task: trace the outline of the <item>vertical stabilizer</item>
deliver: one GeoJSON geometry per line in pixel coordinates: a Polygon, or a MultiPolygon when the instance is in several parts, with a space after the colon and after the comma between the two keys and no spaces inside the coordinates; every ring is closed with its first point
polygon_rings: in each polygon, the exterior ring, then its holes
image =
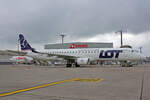
{"type": "Polygon", "coordinates": [[[20,43],[21,51],[33,51],[33,49],[24,37],[23,34],[19,34],[19,39],[20,43]]]}

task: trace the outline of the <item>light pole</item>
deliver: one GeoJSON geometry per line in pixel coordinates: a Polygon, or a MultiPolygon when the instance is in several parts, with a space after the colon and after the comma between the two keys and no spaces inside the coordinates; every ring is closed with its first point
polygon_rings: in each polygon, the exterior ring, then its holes
{"type": "Polygon", "coordinates": [[[139,47],[140,51],[141,54],[142,52],[142,48],[144,47],[139,47]]]}
{"type": "Polygon", "coordinates": [[[63,33],[60,34],[60,35],[62,38],[62,50],[64,46],[64,37],[67,36],[63,33]]]}
{"type": "Polygon", "coordinates": [[[18,55],[19,53],[19,47],[20,43],[19,45],[20,40],[18,38],[17,42],[18,48],[17,46],[18,50],[18,55]]]}
{"type": "Polygon", "coordinates": [[[123,45],[123,31],[121,30],[118,31],[114,33],[120,33],[121,39],[121,48],[123,45]]]}

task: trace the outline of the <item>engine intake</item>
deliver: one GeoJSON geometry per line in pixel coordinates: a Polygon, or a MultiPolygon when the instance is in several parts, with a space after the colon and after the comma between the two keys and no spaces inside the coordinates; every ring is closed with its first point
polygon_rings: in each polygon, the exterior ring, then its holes
{"type": "Polygon", "coordinates": [[[90,62],[89,58],[77,58],[77,64],[82,65],[90,64],[88,63],[90,62]]]}

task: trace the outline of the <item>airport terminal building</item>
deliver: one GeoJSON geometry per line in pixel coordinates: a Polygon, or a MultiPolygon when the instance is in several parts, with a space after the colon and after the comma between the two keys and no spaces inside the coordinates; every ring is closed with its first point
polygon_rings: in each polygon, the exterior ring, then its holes
{"type": "Polygon", "coordinates": [[[73,42],[69,43],[65,43],[61,44],[63,43],[51,44],[46,44],[44,45],[44,49],[71,49],[86,48],[113,48],[113,43],[108,43],[94,42],[73,42]]]}

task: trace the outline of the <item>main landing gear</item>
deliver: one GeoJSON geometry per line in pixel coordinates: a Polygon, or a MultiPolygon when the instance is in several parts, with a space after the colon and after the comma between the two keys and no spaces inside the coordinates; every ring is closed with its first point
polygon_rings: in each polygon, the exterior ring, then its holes
{"type": "Polygon", "coordinates": [[[73,60],[68,60],[66,66],[67,67],[80,67],[80,65],[76,64],[78,63],[73,60]]]}

